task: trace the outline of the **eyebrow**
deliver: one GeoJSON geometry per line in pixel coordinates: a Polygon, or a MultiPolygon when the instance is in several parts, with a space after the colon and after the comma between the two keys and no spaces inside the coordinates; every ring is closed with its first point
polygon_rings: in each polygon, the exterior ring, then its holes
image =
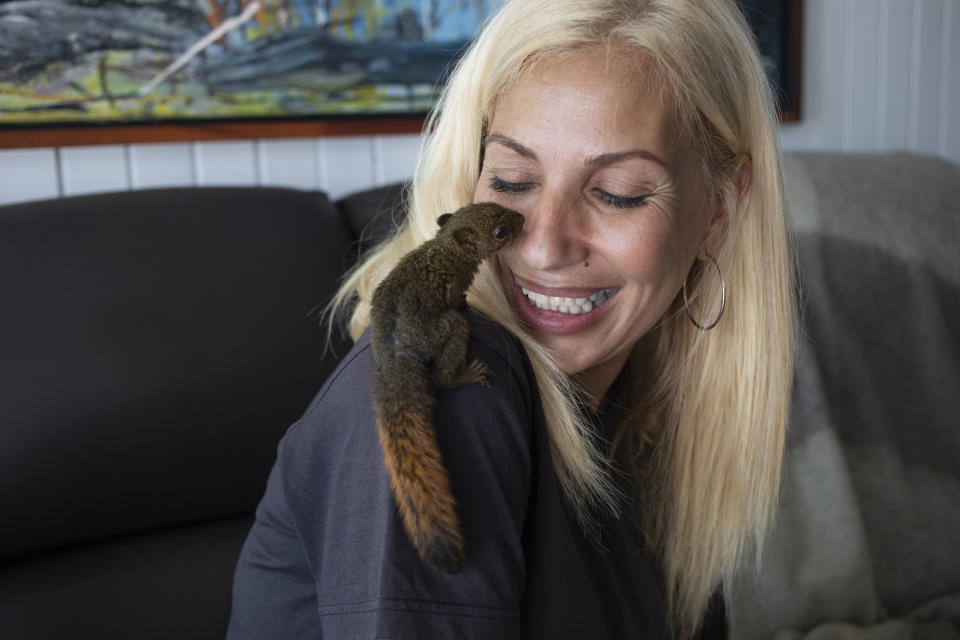
{"type": "MultiPolygon", "coordinates": [[[[656,154],[646,149],[634,149],[621,152],[602,154],[586,160],[585,166],[596,167],[607,166],[631,158],[640,158],[648,160],[660,165],[665,169],[669,170],[669,166],[665,160],[656,154]]],[[[511,149],[523,157],[538,161],[536,153],[518,141],[503,134],[493,133],[487,136],[485,143],[498,143],[511,149]]]]}
{"type": "Polygon", "coordinates": [[[665,160],[656,154],[648,150],[642,149],[635,149],[622,152],[603,154],[590,159],[585,163],[589,166],[607,166],[631,158],[640,158],[648,160],[658,164],[665,169],[669,171],[669,167],[665,160]]]}
{"type": "Polygon", "coordinates": [[[538,157],[532,150],[512,138],[501,134],[494,133],[487,136],[485,142],[488,143],[498,143],[507,147],[524,157],[537,161],[538,157]]]}

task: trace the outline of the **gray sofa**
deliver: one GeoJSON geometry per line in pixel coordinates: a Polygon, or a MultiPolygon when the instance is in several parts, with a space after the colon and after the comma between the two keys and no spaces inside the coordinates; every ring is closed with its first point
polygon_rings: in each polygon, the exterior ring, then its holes
{"type": "MultiPolygon", "coordinates": [[[[227,622],[233,565],[274,457],[276,443],[348,347],[341,338],[328,352],[315,314],[364,245],[384,235],[399,204],[400,184],[331,202],[322,194],[270,188],[191,188],[104,194],[0,207],[0,638],[221,638],[227,622]]],[[[762,571],[732,585],[731,636],[738,638],[950,638],[960,626],[960,178],[960,168],[938,159],[900,154],[855,156],[789,155],[784,169],[803,286],[804,324],[781,510],[762,571]]]]}
{"type": "Polygon", "coordinates": [[[0,638],[13,640],[67,638],[223,638],[228,617],[233,568],[282,434],[298,418],[348,345],[338,335],[328,351],[316,311],[332,294],[365,238],[384,233],[401,189],[398,185],[331,202],[322,194],[270,188],[208,188],[137,191],[68,198],[0,207],[0,608],[0,638]]]}

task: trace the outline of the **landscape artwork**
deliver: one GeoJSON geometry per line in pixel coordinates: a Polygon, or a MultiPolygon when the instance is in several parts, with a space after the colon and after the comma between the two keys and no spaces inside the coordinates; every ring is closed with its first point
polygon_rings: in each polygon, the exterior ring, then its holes
{"type": "Polygon", "coordinates": [[[446,73],[500,0],[0,0],[0,128],[42,125],[144,123],[357,115],[424,114],[433,106],[446,73]]]}
{"type": "Polygon", "coordinates": [[[776,100],[781,121],[794,121],[799,119],[802,52],[802,27],[803,5],[802,0],[737,0],[757,40],[758,47],[776,100]]]}

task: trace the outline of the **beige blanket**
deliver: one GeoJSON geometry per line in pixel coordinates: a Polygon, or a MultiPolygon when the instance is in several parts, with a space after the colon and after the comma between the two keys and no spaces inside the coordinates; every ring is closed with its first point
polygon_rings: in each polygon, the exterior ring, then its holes
{"type": "Polygon", "coordinates": [[[760,573],[746,576],[732,588],[731,637],[737,639],[960,639],[960,167],[934,158],[904,154],[874,155],[791,155],[784,161],[788,202],[795,232],[802,283],[803,324],[781,505],[760,573]]]}

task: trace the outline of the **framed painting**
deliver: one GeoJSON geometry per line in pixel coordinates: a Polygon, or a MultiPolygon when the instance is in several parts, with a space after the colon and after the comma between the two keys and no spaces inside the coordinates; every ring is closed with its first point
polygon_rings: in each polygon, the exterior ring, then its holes
{"type": "MultiPolygon", "coordinates": [[[[296,137],[419,132],[447,73],[485,19],[503,0],[122,0],[0,0],[0,148],[247,138],[296,137]]],[[[799,57],[801,0],[739,0],[758,38],[786,120],[797,118],[799,101],[799,57]]]]}
{"type": "Polygon", "coordinates": [[[54,146],[89,143],[419,131],[424,117],[434,103],[444,76],[499,0],[126,0],[117,3],[94,0],[0,0],[0,146],[54,146]],[[20,144],[9,144],[13,133],[20,144]]]}
{"type": "Polygon", "coordinates": [[[791,122],[800,120],[803,22],[803,0],[737,0],[755,35],[776,100],[781,121],[791,122]]]}

